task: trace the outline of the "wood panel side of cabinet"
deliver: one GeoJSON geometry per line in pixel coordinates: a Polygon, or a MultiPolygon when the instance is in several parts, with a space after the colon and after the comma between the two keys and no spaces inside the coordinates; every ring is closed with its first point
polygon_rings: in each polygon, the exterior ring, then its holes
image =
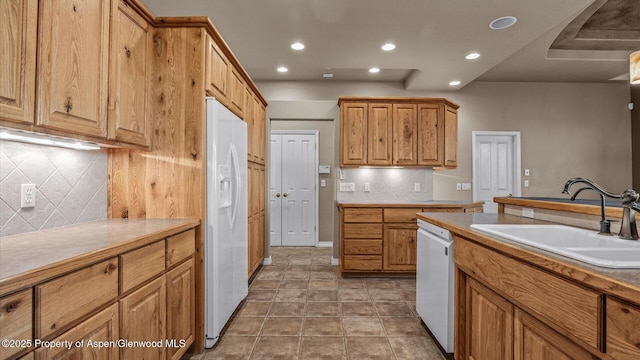
{"type": "Polygon", "coordinates": [[[392,104],[372,104],[368,104],[367,129],[367,165],[392,165],[392,138],[393,140],[392,125],[392,104]]]}
{"type": "Polygon", "coordinates": [[[417,146],[418,165],[433,166],[443,166],[444,144],[444,116],[445,106],[440,104],[418,104],[418,148],[417,146]]]}
{"type": "Polygon", "coordinates": [[[107,136],[107,115],[110,18],[112,10],[116,3],[106,0],[79,2],[68,0],[40,1],[39,20],[37,102],[37,124],[67,132],[104,138],[107,136]]]}
{"type": "Polygon", "coordinates": [[[367,157],[367,123],[368,105],[365,103],[344,103],[341,107],[340,137],[341,145],[340,159],[341,165],[366,165],[367,157]]]}
{"type": "Polygon", "coordinates": [[[150,55],[152,43],[149,23],[125,2],[120,0],[112,16],[111,35],[110,74],[109,72],[110,95],[108,138],[144,146],[149,146],[150,117],[147,110],[150,106],[148,96],[151,84],[150,79],[151,72],[150,61],[150,55]]]}
{"type": "Polygon", "coordinates": [[[418,140],[417,127],[417,104],[393,104],[393,165],[417,165],[417,144],[418,140]]]}
{"type": "Polygon", "coordinates": [[[5,0],[0,3],[0,67],[3,71],[0,81],[0,119],[20,123],[35,124],[36,62],[38,6],[37,1],[27,0],[5,0]]]}

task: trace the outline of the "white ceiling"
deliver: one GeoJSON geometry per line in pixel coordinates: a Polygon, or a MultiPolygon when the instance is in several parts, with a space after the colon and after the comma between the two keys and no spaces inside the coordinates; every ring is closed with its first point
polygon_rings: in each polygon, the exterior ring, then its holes
{"type": "Polygon", "coordinates": [[[453,80],[461,80],[460,88],[472,81],[542,81],[597,82],[625,81],[628,70],[628,51],[549,51],[550,46],[561,31],[591,4],[592,0],[362,0],[141,0],[156,16],[208,16],[254,81],[272,80],[331,81],[351,80],[370,81],[402,81],[407,90],[452,90],[448,83],[453,80]],[[518,21],[513,27],[502,30],[492,30],[487,26],[492,19],[507,15],[517,16],[518,21]],[[307,47],[298,53],[288,46],[295,41],[303,42],[307,47]],[[384,52],[379,47],[387,42],[394,42],[398,47],[390,52],[384,52]],[[476,51],[483,55],[477,60],[465,60],[465,54],[476,51]],[[286,66],[290,72],[280,74],[275,70],[280,66],[286,66]],[[382,70],[377,74],[369,74],[368,69],[375,66],[382,70]],[[334,73],[333,79],[323,79],[322,74],[328,72],[334,73]]]}

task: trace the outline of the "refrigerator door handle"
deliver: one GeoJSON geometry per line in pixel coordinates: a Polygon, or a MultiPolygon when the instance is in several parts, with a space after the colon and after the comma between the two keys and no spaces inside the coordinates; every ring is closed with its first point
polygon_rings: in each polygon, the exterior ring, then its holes
{"type": "Polygon", "coordinates": [[[234,168],[235,178],[235,186],[233,187],[235,191],[235,198],[233,201],[233,208],[230,219],[230,223],[233,227],[237,213],[241,195],[242,187],[241,168],[240,170],[237,151],[233,143],[230,147],[231,157],[231,164],[234,168]]]}

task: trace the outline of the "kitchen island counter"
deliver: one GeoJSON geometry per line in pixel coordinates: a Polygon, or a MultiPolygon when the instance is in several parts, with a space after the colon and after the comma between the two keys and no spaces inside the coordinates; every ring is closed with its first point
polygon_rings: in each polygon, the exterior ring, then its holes
{"type": "Polygon", "coordinates": [[[0,238],[0,296],[28,287],[66,273],[98,262],[128,251],[142,247],[164,237],[195,227],[200,223],[198,219],[107,219],[92,222],[9,236],[0,238]]]}
{"type": "MultiPolygon", "coordinates": [[[[640,269],[614,269],[595,266],[576,260],[513,241],[489,235],[472,229],[470,224],[550,224],[550,222],[503,214],[478,214],[420,213],[418,218],[446,229],[453,233],[468,239],[492,250],[577,282],[597,290],[605,294],[619,297],[635,303],[640,303],[640,269]]],[[[454,238],[454,252],[455,250],[455,236],[454,238]]]]}
{"type": "Polygon", "coordinates": [[[422,208],[461,209],[466,211],[464,212],[481,212],[483,202],[462,201],[452,200],[351,200],[347,201],[338,199],[337,204],[340,208],[357,207],[418,207],[422,208]]]}

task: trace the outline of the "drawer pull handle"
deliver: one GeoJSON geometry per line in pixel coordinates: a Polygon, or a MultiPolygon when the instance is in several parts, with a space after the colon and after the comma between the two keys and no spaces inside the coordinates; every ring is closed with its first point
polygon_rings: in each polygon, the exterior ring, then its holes
{"type": "Polygon", "coordinates": [[[6,313],[10,313],[16,311],[21,301],[19,300],[15,300],[5,305],[4,310],[6,313]]]}

